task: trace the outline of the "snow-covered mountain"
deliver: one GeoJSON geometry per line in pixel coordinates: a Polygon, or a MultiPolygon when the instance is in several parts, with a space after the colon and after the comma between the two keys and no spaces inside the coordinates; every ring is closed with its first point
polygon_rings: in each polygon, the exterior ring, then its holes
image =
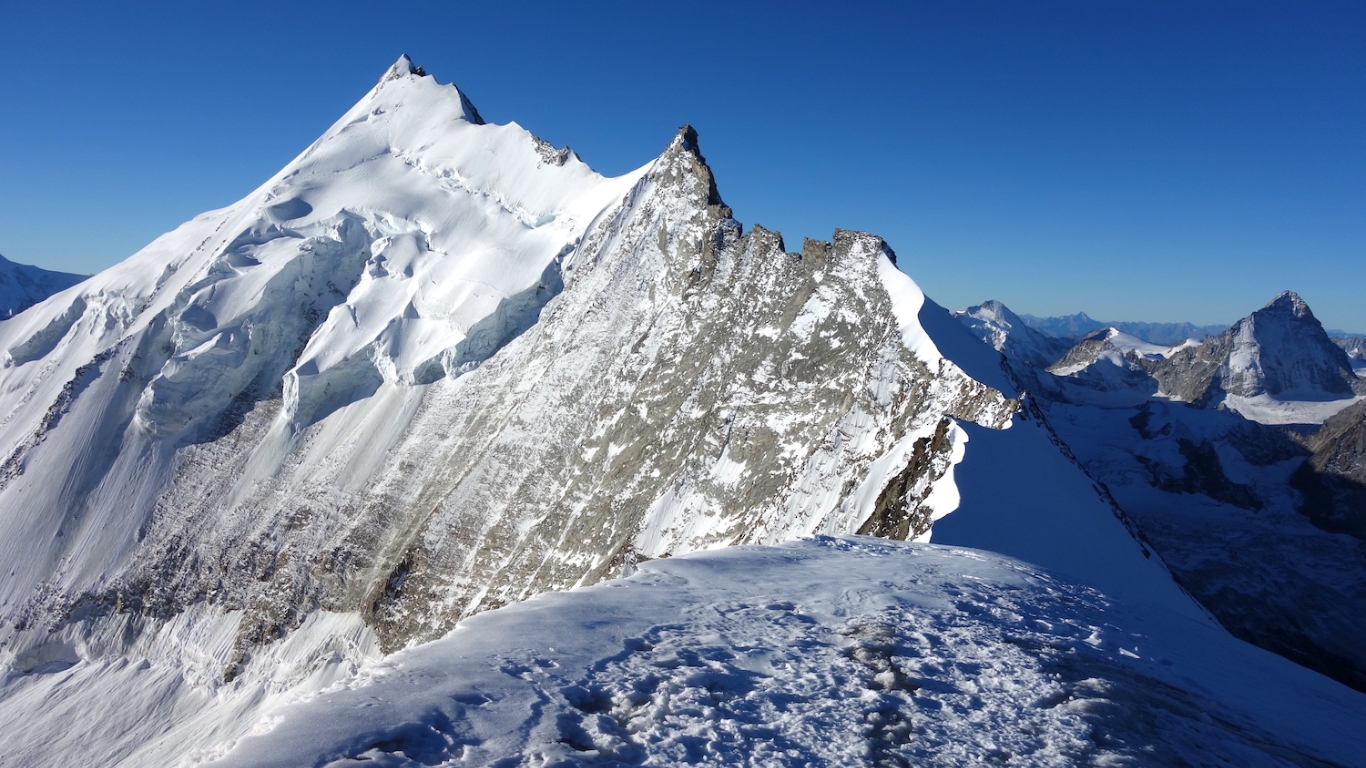
{"type": "Polygon", "coordinates": [[[841,230],[790,253],[778,233],[743,226],[724,203],[692,129],[684,126],[654,162],[612,179],[513,124],[489,125],[457,87],[439,84],[404,57],[319,140],[247,198],[188,222],[117,266],[0,324],[0,564],[0,731],[0,764],[326,764],[337,759],[407,766],[520,756],[519,760],[727,760],[717,748],[784,689],[809,684],[811,701],[765,737],[797,760],[970,762],[1020,753],[1058,762],[1225,748],[1265,764],[1360,755],[1349,724],[1362,696],[1234,641],[1181,589],[1107,489],[1092,480],[1007,360],[924,295],[877,236],[841,230]],[[1105,725],[1066,696],[1175,712],[1185,737],[1140,721],[1105,725]],[[825,701],[861,702],[859,739],[829,738],[825,701]],[[1035,564],[1027,567],[986,553],[858,543],[848,533],[986,549],[1035,564]],[[644,578],[503,609],[535,595],[593,584],[644,568],[644,578]],[[792,658],[734,663],[751,649],[782,641],[792,658]],[[839,656],[854,678],[800,677],[839,656]],[[955,645],[912,670],[908,658],[948,637],[955,645]],[[968,732],[1000,724],[1002,746],[968,732]],[[767,545],[726,554],[687,555],[731,545],[767,545]],[[1280,698],[1249,707],[1250,687],[1280,698]],[[853,641],[826,637],[844,621],[853,641]],[[1097,749],[1097,731],[1124,741],[1097,749]]]}
{"type": "Polygon", "coordinates": [[[55,294],[84,280],[89,276],[52,271],[33,266],[15,263],[0,255],[0,320],[6,319],[55,294]]]}
{"type": "Polygon", "coordinates": [[[1278,404],[1299,401],[1341,404],[1320,409],[1326,416],[1346,405],[1356,394],[1366,394],[1366,387],[1356,376],[1346,352],[1332,342],[1305,302],[1297,295],[1287,291],[1205,344],[1181,350],[1162,361],[1146,363],[1163,392],[1177,400],[1224,406],[1249,413],[1277,409],[1278,404]]]}
{"type": "Polygon", "coordinates": [[[1047,368],[1061,358],[1073,344],[1070,340],[1048,335],[1036,330],[999,301],[990,300],[953,314],[976,336],[1010,358],[1037,368],[1047,368]]]}
{"type": "Polygon", "coordinates": [[[1319,423],[1366,393],[1366,389],[1342,345],[1329,338],[1309,308],[1296,294],[1288,291],[1218,335],[1199,341],[1190,338],[1169,346],[1155,345],[1115,327],[1099,328],[1081,337],[1047,368],[1052,378],[1036,372],[1037,331],[1027,335],[1008,324],[996,324],[993,331],[1000,339],[988,338],[978,328],[983,322],[960,313],[960,319],[981,338],[1001,350],[1014,365],[1016,375],[1028,379],[1025,388],[1060,402],[1127,408],[1155,398],[1193,403],[1201,407],[1228,407],[1262,423],[1319,423]],[[1021,342],[1009,342],[1011,336],[1020,336],[1021,342]]]}
{"type": "Polygon", "coordinates": [[[995,359],[976,360],[977,342],[894,266],[892,251],[877,237],[844,231],[790,253],[777,233],[742,227],[723,203],[691,129],[683,128],[657,160],[619,179],[602,178],[567,150],[555,150],[516,125],[488,125],[455,86],[439,84],[404,59],[313,145],[243,201],[194,219],[114,268],[0,326],[0,449],[0,553],[9,576],[0,587],[0,638],[5,666],[19,675],[145,658],[179,671],[191,687],[166,694],[169,702],[200,692],[285,690],[450,630],[463,617],[537,594],[614,577],[638,561],[728,544],[776,542],[807,534],[865,533],[919,539],[959,498],[951,473],[966,451],[963,424],[1004,429],[1018,410],[995,359]]]}

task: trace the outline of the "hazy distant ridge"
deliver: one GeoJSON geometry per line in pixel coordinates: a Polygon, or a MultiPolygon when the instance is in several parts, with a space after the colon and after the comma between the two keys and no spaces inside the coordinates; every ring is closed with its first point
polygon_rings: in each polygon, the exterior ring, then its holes
{"type": "Polygon", "coordinates": [[[1042,318],[1027,314],[1018,315],[1030,327],[1051,336],[1060,337],[1074,337],[1104,328],[1111,327],[1154,344],[1168,345],[1177,343],[1189,338],[1202,339],[1208,335],[1217,335],[1229,327],[1224,325],[1214,325],[1198,326],[1188,322],[1166,323],[1111,321],[1098,321],[1081,312],[1073,315],[1042,318]]]}
{"type": "Polygon", "coordinates": [[[85,280],[88,276],[52,271],[29,265],[17,264],[0,255],[0,320],[8,318],[62,290],[85,280]]]}

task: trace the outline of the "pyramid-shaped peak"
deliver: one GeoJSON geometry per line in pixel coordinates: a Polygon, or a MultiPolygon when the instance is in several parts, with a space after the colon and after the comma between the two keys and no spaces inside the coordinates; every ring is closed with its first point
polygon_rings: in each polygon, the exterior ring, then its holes
{"type": "Polygon", "coordinates": [[[998,321],[1006,322],[1011,324],[1022,323],[1018,316],[999,300],[987,300],[976,306],[969,307],[964,313],[982,319],[989,318],[998,321]]]}
{"type": "Polygon", "coordinates": [[[1305,301],[1293,291],[1285,290],[1265,306],[1262,311],[1269,310],[1278,314],[1286,314],[1298,319],[1313,318],[1313,314],[1305,301]]]}
{"type": "Polygon", "coordinates": [[[381,82],[397,79],[404,76],[413,75],[421,77],[428,75],[422,67],[414,65],[410,57],[406,54],[402,54],[394,64],[386,71],[385,75],[381,78],[381,82]]]}
{"type": "Polygon", "coordinates": [[[709,189],[708,196],[709,204],[716,205],[721,215],[728,218],[732,215],[731,209],[721,199],[713,174],[700,150],[697,131],[690,125],[681,126],[661,157],[661,160],[672,157],[686,156],[691,158],[690,162],[698,176],[705,179],[709,189]]]}

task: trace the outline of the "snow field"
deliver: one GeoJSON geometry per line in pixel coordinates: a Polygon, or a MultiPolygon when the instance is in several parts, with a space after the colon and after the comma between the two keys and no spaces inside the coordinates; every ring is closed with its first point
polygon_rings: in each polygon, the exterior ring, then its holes
{"type": "MultiPolygon", "coordinates": [[[[1277,730],[1248,717],[1249,702],[1211,699],[1198,655],[1219,646],[1250,674],[1281,660],[1236,642],[1215,628],[1185,622],[1185,636],[1149,632],[1153,625],[1093,590],[1060,580],[1037,568],[990,553],[859,537],[819,537],[771,547],[739,547],[647,562],[636,576],[566,593],[549,594],[468,619],[446,638],[393,655],[362,670],[358,677],[268,714],[255,735],[242,738],[214,766],[655,765],[976,765],[1000,763],[1049,766],[1186,764],[1295,765],[1316,749],[1342,760],[1362,737],[1308,747],[1291,726],[1277,730]]],[[[1291,686],[1270,676],[1268,695],[1287,695],[1329,727],[1349,724],[1363,697],[1300,669],[1291,686]]]]}

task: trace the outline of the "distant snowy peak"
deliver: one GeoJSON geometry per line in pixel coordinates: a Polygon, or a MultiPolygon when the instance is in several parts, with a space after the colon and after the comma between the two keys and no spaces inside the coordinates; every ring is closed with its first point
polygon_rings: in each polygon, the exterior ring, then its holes
{"type": "Polygon", "coordinates": [[[1250,397],[1282,402],[1346,400],[1366,389],[1356,376],[1347,353],[1329,337],[1308,306],[1298,295],[1288,290],[1201,347],[1182,349],[1165,361],[1149,366],[1165,393],[1180,400],[1211,405],[1222,403],[1238,408],[1250,397]]]}
{"type": "MultiPolygon", "coordinates": [[[[1050,327],[1037,318],[1015,315],[998,302],[988,302],[957,314],[958,319],[983,341],[1006,354],[1015,367],[1024,387],[1047,400],[1112,408],[1130,408],[1156,397],[1236,410],[1247,418],[1269,424],[1318,423],[1352,402],[1354,395],[1366,396],[1366,381],[1356,373],[1364,364],[1348,355],[1366,353],[1361,343],[1329,338],[1303,298],[1288,290],[1252,314],[1217,335],[1198,341],[1190,336],[1169,345],[1151,343],[1122,324],[1094,327],[1076,340],[1047,337],[1033,326],[1050,327]],[[1060,352],[1047,344],[1063,344],[1060,352]]],[[[1054,322],[1052,329],[1072,330],[1099,323],[1081,313],[1054,322]]]]}
{"type": "Polygon", "coordinates": [[[1199,345],[1201,343],[1193,339],[1187,339],[1171,346],[1152,343],[1114,327],[1109,327],[1093,331],[1083,336],[1082,341],[1102,340],[1123,353],[1131,353],[1149,359],[1165,359],[1178,350],[1199,345]]]}
{"type": "Polygon", "coordinates": [[[1366,375],[1366,338],[1358,337],[1334,337],[1333,342],[1347,353],[1353,367],[1358,371],[1358,375],[1366,375]]]}
{"type": "Polygon", "coordinates": [[[1058,360],[1069,348],[1070,343],[1066,340],[1049,336],[1035,329],[999,301],[990,300],[954,314],[974,335],[1011,359],[1038,368],[1046,368],[1058,360]]]}
{"type": "Polygon", "coordinates": [[[1265,306],[1237,323],[1227,332],[1232,345],[1226,362],[1220,371],[1221,389],[1230,394],[1248,396],[1266,394],[1293,399],[1316,399],[1321,395],[1351,396],[1353,377],[1350,359],[1342,349],[1333,343],[1306,303],[1295,293],[1286,290],[1265,306]]]}
{"type": "Polygon", "coordinates": [[[15,263],[0,255],[0,321],[8,318],[51,296],[84,280],[89,276],[52,271],[33,266],[15,263]]]}

